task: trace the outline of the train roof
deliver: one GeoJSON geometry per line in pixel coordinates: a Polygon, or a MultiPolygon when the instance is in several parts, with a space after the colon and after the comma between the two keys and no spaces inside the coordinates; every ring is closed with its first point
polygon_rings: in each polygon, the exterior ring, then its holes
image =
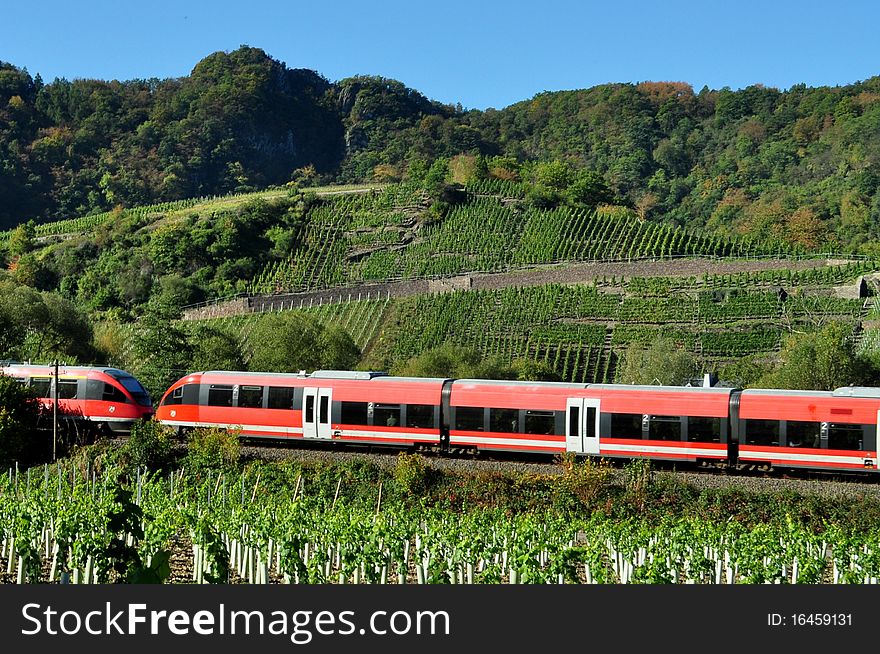
{"type": "Polygon", "coordinates": [[[311,378],[322,379],[366,380],[389,376],[384,372],[362,371],[351,371],[317,370],[309,374],[302,371],[295,373],[261,372],[255,371],[208,370],[189,373],[186,377],[197,374],[204,375],[232,375],[244,377],[270,377],[296,379],[307,379],[311,378]]]}
{"type": "Polygon", "coordinates": [[[388,373],[384,372],[366,371],[349,371],[327,370],[317,370],[308,375],[309,377],[323,379],[367,380],[380,377],[388,377],[388,373]]]}
{"type": "MultiPolygon", "coordinates": [[[[58,365],[59,371],[95,371],[111,375],[130,376],[134,375],[124,370],[110,367],[92,366],[80,366],[58,365]]],[[[9,363],[1,362],[0,368],[9,369],[53,369],[53,364],[30,364],[17,362],[13,363],[9,363]]]]}
{"type": "Polygon", "coordinates": [[[832,392],[832,396],[837,397],[847,397],[870,398],[880,398],[880,388],[874,387],[862,387],[849,386],[837,388],[832,392]]]}
{"type": "Polygon", "coordinates": [[[773,389],[746,389],[742,391],[743,396],[757,396],[761,395],[766,396],[805,397],[829,397],[833,395],[830,391],[810,390],[795,390],[773,389]]]}
{"type": "Polygon", "coordinates": [[[654,392],[672,392],[729,395],[737,389],[729,387],[676,386],[654,385],[616,384],[590,384],[586,387],[591,390],[630,390],[654,392]]]}
{"type": "Polygon", "coordinates": [[[575,389],[582,390],[587,388],[587,384],[577,384],[561,382],[524,381],[516,380],[466,379],[453,379],[454,383],[464,383],[489,386],[528,387],[533,387],[537,386],[544,387],[551,387],[561,389],[575,389]]]}
{"type": "Polygon", "coordinates": [[[382,375],[374,377],[375,381],[380,382],[384,381],[393,382],[422,383],[442,383],[446,381],[452,380],[452,378],[434,377],[417,377],[395,376],[382,375]]]}

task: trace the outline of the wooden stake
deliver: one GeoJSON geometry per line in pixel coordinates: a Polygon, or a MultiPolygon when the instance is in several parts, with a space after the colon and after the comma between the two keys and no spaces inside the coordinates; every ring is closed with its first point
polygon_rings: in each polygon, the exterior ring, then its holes
{"type": "Polygon", "coordinates": [[[337,485],[332,504],[331,509],[334,508],[337,500],[341,484],[341,475],[340,477],[337,484],[337,485]]]}
{"type": "Polygon", "coordinates": [[[256,481],[254,487],[251,500],[252,504],[255,500],[255,499],[260,478],[261,470],[258,470],[258,473],[256,481]]]}

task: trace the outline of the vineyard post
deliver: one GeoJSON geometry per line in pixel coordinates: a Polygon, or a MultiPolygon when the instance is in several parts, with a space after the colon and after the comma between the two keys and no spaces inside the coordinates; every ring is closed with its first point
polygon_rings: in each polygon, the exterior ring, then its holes
{"type": "Polygon", "coordinates": [[[56,358],[53,362],[54,371],[53,392],[53,461],[57,461],[57,416],[58,394],[58,361],[56,358]]]}

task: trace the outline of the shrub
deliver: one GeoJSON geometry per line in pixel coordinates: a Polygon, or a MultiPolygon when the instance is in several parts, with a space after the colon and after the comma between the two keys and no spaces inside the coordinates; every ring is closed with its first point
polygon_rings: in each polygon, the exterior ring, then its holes
{"type": "Polygon", "coordinates": [[[431,484],[432,471],[424,457],[418,454],[410,454],[400,453],[394,469],[394,478],[401,491],[408,495],[420,497],[426,494],[431,484]]]}
{"type": "Polygon", "coordinates": [[[36,427],[41,411],[39,402],[28,388],[10,377],[0,375],[0,464],[5,466],[17,461],[24,463],[33,463],[48,451],[51,452],[51,434],[48,438],[38,437],[36,427]]]}
{"type": "Polygon", "coordinates": [[[228,469],[233,468],[238,464],[240,457],[239,432],[215,428],[196,428],[191,433],[188,440],[188,452],[184,461],[184,466],[193,469],[228,469]]]}
{"type": "Polygon", "coordinates": [[[595,461],[589,457],[581,460],[570,454],[564,454],[561,459],[564,473],[556,479],[554,488],[555,502],[560,509],[581,512],[585,511],[590,512],[603,508],[613,481],[614,472],[610,465],[604,460],[595,461]]]}
{"type": "Polygon", "coordinates": [[[159,470],[169,467],[173,461],[173,433],[171,429],[153,420],[136,423],[132,428],[129,438],[124,447],[124,453],[129,465],[136,467],[144,466],[152,470],[159,470]]]}

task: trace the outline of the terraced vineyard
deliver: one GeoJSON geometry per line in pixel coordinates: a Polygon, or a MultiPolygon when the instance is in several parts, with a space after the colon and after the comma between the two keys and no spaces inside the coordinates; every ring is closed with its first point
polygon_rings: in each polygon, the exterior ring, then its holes
{"type": "MultiPolygon", "coordinates": [[[[772,354],[778,349],[785,334],[793,330],[807,331],[833,320],[847,322],[857,333],[871,306],[862,299],[847,299],[831,296],[823,285],[846,280],[877,267],[868,261],[804,271],[771,271],[725,276],[607,280],[588,285],[551,285],[433,294],[369,301],[338,302],[295,309],[344,326],[365,351],[369,368],[390,369],[412,357],[447,342],[476,349],[485,357],[496,356],[507,363],[519,358],[548,363],[564,381],[581,382],[613,382],[618,356],[630,346],[646,346],[659,336],[668,336],[712,368],[750,354],[772,354]],[[780,292],[779,282],[784,282],[788,291],[780,292]]],[[[237,334],[246,350],[249,331],[263,314],[248,315],[210,321],[237,334]]]]}
{"type": "Polygon", "coordinates": [[[609,261],[690,256],[728,257],[791,254],[791,250],[777,245],[710,237],[679,228],[640,220],[633,211],[620,207],[600,207],[595,213],[564,207],[548,210],[537,209],[518,201],[523,192],[514,184],[485,184],[472,186],[468,201],[439,216],[428,210],[429,196],[416,186],[400,184],[376,193],[335,197],[310,213],[299,239],[302,247],[287,261],[272,261],[249,284],[250,293],[292,292],[379,280],[449,276],[472,271],[490,272],[557,262],[609,261]]]}
{"type": "MultiPolygon", "coordinates": [[[[283,190],[271,190],[267,191],[199,197],[103,212],[37,224],[34,229],[35,235],[39,237],[60,236],[90,232],[109,222],[124,211],[125,216],[149,219],[158,219],[188,209],[203,211],[240,204],[257,199],[269,199],[283,196],[287,192],[283,190]]],[[[349,185],[347,186],[319,187],[307,189],[318,194],[332,194],[364,191],[382,185],[349,185]]],[[[12,234],[14,230],[0,231],[0,243],[6,241],[12,234]]]]}

